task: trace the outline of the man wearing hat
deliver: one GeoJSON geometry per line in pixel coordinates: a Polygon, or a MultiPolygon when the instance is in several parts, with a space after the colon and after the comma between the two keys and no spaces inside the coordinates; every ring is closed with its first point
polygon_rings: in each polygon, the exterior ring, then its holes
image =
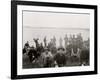
{"type": "Polygon", "coordinates": [[[53,59],[53,55],[52,54],[47,47],[46,47],[42,55],[43,59],[44,68],[45,67],[51,67],[52,65],[53,59]]]}
{"type": "Polygon", "coordinates": [[[58,48],[58,50],[55,56],[54,57],[55,63],[59,66],[57,67],[62,67],[66,65],[66,60],[65,49],[63,48],[58,48]]]}

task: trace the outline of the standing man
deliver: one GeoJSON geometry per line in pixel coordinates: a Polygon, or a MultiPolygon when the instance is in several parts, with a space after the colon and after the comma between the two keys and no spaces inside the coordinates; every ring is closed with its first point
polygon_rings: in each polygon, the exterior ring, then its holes
{"type": "Polygon", "coordinates": [[[47,42],[46,37],[45,35],[44,42],[44,46],[47,47],[47,42]]]}
{"type": "Polygon", "coordinates": [[[60,38],[59,40],[60,46],[58,47],[62,48],[63,47],[62,44],[63,41],[61,37],[60,38]]]}
{"type": "Polygon", "coordinates": [[[67,33],[64,39],[65,41],[65,49],[66,49],[68,44],[68,40],[67,33]]]}

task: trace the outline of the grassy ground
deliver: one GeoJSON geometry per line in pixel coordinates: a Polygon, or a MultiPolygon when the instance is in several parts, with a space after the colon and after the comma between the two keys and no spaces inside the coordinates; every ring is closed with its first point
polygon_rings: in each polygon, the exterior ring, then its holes
{"type": "MultiPolygon", "coordinates": [[[[42,60],[40,56],[36,61],[32,63],[29,61],[29,57],[25,54],[23,56],[23,69],[36,68],[43,68],[43,64],[41,60],[42,60]]],[[[74,66],[81,66],[79,61],[74,59],[73,62],[71,59],[67,59],[66,61],[66,65],[64,66],[68,67],[71,66],[69,67],[74,66]]]]}

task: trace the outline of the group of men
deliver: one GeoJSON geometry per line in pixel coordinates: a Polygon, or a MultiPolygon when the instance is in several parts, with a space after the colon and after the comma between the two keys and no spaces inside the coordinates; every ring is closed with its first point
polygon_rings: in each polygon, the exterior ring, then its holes
{"type": "MultiPolygon", "coordinates": [[[[44,47],[41,42],[41,44],[39,44],[38,40],[40,39],[33,39],[36,45],[36,47],[32,46],[30,47],[28,40],[27,43],[26,42],[23,49],[23,53],[27,55],[29,58],[30,64],[31,62],[33,64],[37,62],[39,65],[39,67],[62,67],[67,65],[68,58],[71,62],[75,62],[75,59],[77,59],[79,63],[80,62],[82,65],[83,63],[88,64],[89,62],[89,49],[85,49],[82,51],[81,47],[78,46],[82,46],[83,43],[82,38],[79,34],[77,39],[77,41],[73,35],[73,37],[70,41],[69,39],[70,45],[68,45],[68,39],[66,35],[66,39],[65,42],[66,40],[65,47],[64,49],[62,46],[58,47],[60,48],[56,48],[56,44],[55,43],[56,39],[54,36],[53,38],[49,44],[48,45],[47,47],[46,36],[44,39],[44,47]],[[76,41],[78,42],[75,42],[76,41]]],[[[61,42],[60,42],[60,46],[61,44],[61,42]]],[[[61,39],[59,40],[62,41],[61,39]]]]}
{"type": "Polygon", "coordinates": [[[65,49],[63,48],[58,48],[57,52],[54,54],[53,55],[49,48],[45,47],[46,48],[41,47],[43,48],[37,47],[39,48],[29,47],[29,46],[28,42],[27,42],[24,47],[23,52],[23,53],[28,55],[30,62],[30,63],[34,63],[33,64],[38,60],[41,60],[37,62],[39,63],[41,67],[61,67],[66,65],[66,60],[65,49]]]}

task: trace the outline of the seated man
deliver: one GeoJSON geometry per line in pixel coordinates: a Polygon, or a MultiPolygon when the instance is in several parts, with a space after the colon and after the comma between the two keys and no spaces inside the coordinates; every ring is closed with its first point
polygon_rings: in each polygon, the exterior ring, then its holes
{"type": "Polygon", "coordinates": [[[62,67],[66,65],[66,57],[65,53],[64,48],[59,48],[56,55],[55,54],[54,59],[56,62],[54,63],[57,63],[58,67],[62,67]]]}
{"type": "Polygon", "coordinates": [[[28,48],[29,46],[30,48],[28,40],[27,43],[25,43],[24,47],[28,48]]]}
{"type": "Polygon", "coordinates": [[[79,48],[75,47],[77,48],[72,49],[74,48],[71,49],[71,62],[74,63],[79,63],[80,61],[80,52],[81,52],[79,48]]]}
{"type": "Polygon", "coordinates": [[[44,67],[51,67],[52,65],[53,60],[53,56],[50,51],[46,48],[45,49],[45,50],[42,54],[44,67]]]}
{"type": "Polygon", "coordinates": [[[90,57],[89,53],[89,49],[82,49],[80,57],[81,66],[82,65],[86,66],[89,65],[89,55],[90,57]]]}

